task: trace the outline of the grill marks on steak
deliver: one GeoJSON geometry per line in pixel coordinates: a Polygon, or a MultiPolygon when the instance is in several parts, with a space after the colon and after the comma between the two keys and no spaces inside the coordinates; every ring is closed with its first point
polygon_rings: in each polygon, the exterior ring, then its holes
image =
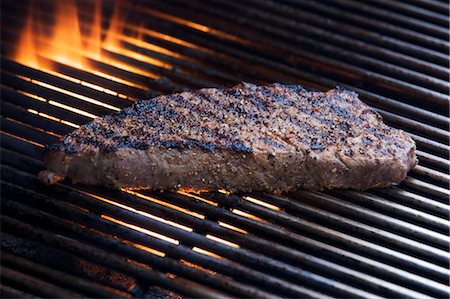
{"type": "Polygon", "coordinates": [[[194,92],[185,92],[137,102],[133,106],[116,113],[96,119],[74,131],[57,144],[50,146],[46,159],[49,171],[40,176],[44,179],[70,177],[73,181],[89,184],[103,184],[117,187],[161,189],[191,188],[213,190],[220,188],[243,191],[259,190],[277,192],[293,190],[300,188],[319,190],[330,188],[348,188],[363,189],[399,183],[416,163],[414,142],[403,131],[387,127],[378,115],[358,99],[354,92],[341,89],[336,89],[325,92],[309,92],[298,86],[275,84],[260,86],[245,83],[229,89],[204,89],[194,92]]]}

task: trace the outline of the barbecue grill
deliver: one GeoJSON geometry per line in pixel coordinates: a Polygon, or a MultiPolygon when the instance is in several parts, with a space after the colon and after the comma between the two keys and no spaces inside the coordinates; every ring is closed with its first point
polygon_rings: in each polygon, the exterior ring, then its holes
{"type": "Polygon", "coordinates": [[[145,297],[149,298],[210,297],[274,297],[351,298],[400,297],[417,298],[449,296],[449,114],[449,7],[445,0],[416,0],[409,2],[381,0],[361,1],[214,1],[95,2],[91,1],[2,1],[1,92],[1,196],[2,262],[0,291],[3,297],[145,297]],[[231,194],[225,190],[210,193],[129,191],[62,183],[47,187],[37,182],[37,173],[44,168],[42,159],[45,146],[93,118],[130,106],[134,100],[183,90],[228,86],[243,81],[260,84],[274,82],[299,84],[309,89],[324,90],[338,86],[355,90],[363,101],[375,108],[389,125],[405,130],[417,143],[419,164],[400,186],[363,192],[340,190],[322,192],[300,191],[282,195],[260,194],[231,194]],[[79,36],[76,29],[80,27],[78,46],[62,43],[79,36]],[[64,46],[70,55],[59,57],[64,46]]]}

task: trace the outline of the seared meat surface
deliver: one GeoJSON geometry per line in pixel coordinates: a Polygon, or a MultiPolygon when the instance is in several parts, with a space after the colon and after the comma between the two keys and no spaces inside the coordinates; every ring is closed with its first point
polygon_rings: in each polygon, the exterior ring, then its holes
{"type": "Polygon", "coordinates": [[[133,106],[116,113],[95,119],[66,136],[59,143],[49,146],[45,160],[49,170],[41,172],[41,179],[51,183],[66,178],[79,183],[126,188],[171,189],[188,188],[204,190],[256,191],[281,192],[302,189],[320,190],[335,188],[365,189],[375,187],[383,187],[400,183],[416,163],[415,144],[407,134],[384,124],[379,115],[358,99],[357,94],[340,88],[323,92],[310,92],[298,86],[275,84],[260,86],[245,83],[229,89],[206,89],[156,97],[150,100],[135,102],[133,106]]]}

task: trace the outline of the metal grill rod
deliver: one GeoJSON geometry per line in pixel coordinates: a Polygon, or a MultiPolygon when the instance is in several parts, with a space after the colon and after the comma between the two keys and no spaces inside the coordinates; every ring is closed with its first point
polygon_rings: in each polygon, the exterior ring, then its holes
{"type": "Polygon", "coordinates": [[[2,85],[1,88],[1,92],[3,96],[2,100],[4,104],[7,102],[12,105],[16,105],[22,107],[26,107],[38,111],[42,111],[50,115],[58,116],[63,119],[67,120],[76,124],[83,124],[89,122],[90,118],[81,115],[55,106],[49,105],[43,102],[35,100],[23,94],[19,93],[13,89],[2,85]]]}
{"type": "MultiPolygon", "coordinates": [[[[86,223],[87,218],[92,226],[96,229],[101,228],[108,228],[106,232],[121,236],[132,241],[136,241],[140,244],[149,246],[156,249],[163,250],[169,257],[177,259],[181,258],[198,265],[222,272],[224,271],[245,280],[249,279],[253,280],[262,286],[267,285],[272,292],[275,292],[274,286],[278,286],[276,293],[280,292],[285,295],[292,296],[305,295],[304,291],[300,291],[291,285],[288,285],[284,282],[274,278],[256,272],[250,269],[233,264],[223,260],[219,260],[193,252],[190,248],[179,245],[176,246],[130,229],[120,226],[118,227],[112,223],[107,221],[73,209],[68,209],[67,205],[58,204],[58,202],[49,198],[35,195],[38,199],[49,203],[52,213],[56,208],[61,211],[59,212],[62,216],[66,212],[70,213],[70,218],[78,222],[86,223]],[[245,272],[240,272],[241,268],[245,272]]],[[[228,289],[233,286],[239,290],[237,286],[241,289],[241,295],[246,294],[246,296],[259,296],[255,289],[249,288],[246,290],[239,284],[228,282],[229,286],[222,286],[218,283],[216,287],[228,289]]],[[[36,217],[31,209],[28,217],[36,217]]],[[[219,282],[223,282],[223,278],[218,278],[219,282]]],[[[183,273],[180,268],[177,272],[183,273]]],[[[196,277],[201,276],[197,272],[196,277]]],[[[264,298],[267,294],[262,293],[264,298]]],[[[185,267],[183,264],[179,267],[185,267]]],[[[104,213],[108,213],[107,209],[104,213]]]]}
{"type": "Polygon", "coordinates": [[[422,47],[442,53],[444,58],[448,51],[448,43],[442,40],[408,29],[397,26],[384,21],[371,19],[360,14],[351,12],[347,9],[339,7],[327,5],[313,1],[303,1],[305,2],[295,3],[296,6],[313,10],[336,20],[342,20],[347,23],[353,24],[360,27],[370,29],[371,31],[375,31],[384,35],[415,44],[422,47]]]}
{"type": "Polygon", "coordinates": [[[421,258],[423,258],[437,264],[444,264],[449,262],[449,258],[445,251],[435,249],[435,248],[389,232],[370,226],[358,221],[346,219],[333,213],[311,206],[305,205],[303,201],[294,201],[285,197],[269,195],[262,195],[256,198],[267,199],[271,203],[275,204],[276,203],[281,204],[281,206],[294,214],[298,213],[311,219],[317,219],[323,222],[333,224],[353,233],[357,233],[365,237],[365,239],[378,240],[384,243],[392,245],[390,246],[403,248],[404,252],[414,251],[414,247],[418,253],[423,251],[421,258]]]}
{"type": "MultiPolygon", "coordinates": [[[[381,34],[367,29],[363,26],[357,26],[357,24],[347,24],[336,18],[326,18],[320,11],[312,10],[306,10],[307,7],[297,8],[299,7],[289,6],[280,2],[268,1],[251,2],[267,10],[273,11],[286,16],[293,17],[300,16],[302,21],[313,24],[314,26],[323,28],[335,33],[339,33],[339,35],[345,37],[349,36],[351,40],[358,40],[368,44],[377,46],[385,51],[388,50],[425,62],[426,64],[433,65],[445,73],[445,65],[449,63],[446,55],[420,46],[381,34]]],[[[438,75],[427,68],[416,69],[425,73],[438,75]]],[[[329,6],[321,8],[325,11],[328,7],[332,10],[334,8],[329,6]]],[[[407,67],[416,67],[412,66],[404,65],[407,67]]],[[[314,5],[314,3],[309,4],[314,5]]]]}
{"type": "Polygon", "coordinates": [[[446,15],[448,14],[448,4],[444,1],[421,0],[415,0],[414,4],[427,10],[446,15]]]}
{"type": "MultiPolygon", "coordinates": [[[[421,232],[429,233],[429,230],[437,231],[444,235],[447,233],[450,223],[448,220],[421,212],[417,210],[400,205],[365,192],[345,191],[336,190],[338,191],[330,192],[334,195],[339,195],[349,201],[358,205],[377,208],[377,210],[384,210],[407,222],[411,222],[425,228],[427,228],[421,232]]],[[[446,259],[448,263],[448,255],[445,253],[446,259]]],[[[442,211],[449,210],[449,206],[442,211]]],[[[449,245],[448,242],[446,248],[449,245]]]]}
{"type": "Polygon", "coordinates": [[[447,189],[442,188],[434,185],[414,178],[408,177],[402,182],[402,186],[407,186],[405,187],[411,188],[420,192],[421,193],[433,198],[434,198],[440,202],[444,203],[448,203],[448,199],[450,195],[450,191],[447,189]]]}
{"type": "Polygon", "coordinates": [[[0,296],[2,296],[2,298],[18,298],[16,299],[28,298],[32,299],[37,298],[41,298],[36,296],[35,296],[12,287],[8,286],[4,284],[4,281],[2,281],[2,283],[0,285],[0,296]]]}
{"type": "Polygon", "coordinates": [[[2,280],[9,284],[15,285],[25,289],[33,293],[37,293],[39,296],[48,297],[73,298],[83,298],[80,294],[74,292],[46,282],[42,280],[36,278],[30,275],[14,270],[10,269],[8,266],[2,265],[2,271],[0,271],[0,276],[2,280]]]}
{"type": "Polygon", "coordinates": [[[437,169],[445,173],[449,173],[450,169],[450,161],[419,150],[416,150],[416,153],[421,161],[426,165],[427,165],[433,169],[437,169]]]}
{"type": "Polygon", "coordinates": [[[448,19],[446,15],[448,16],[448,9],[445,9],[445,5],[446,4],[442,3],[441,7],[437,1],[435,8],[440,9],[444,9],[440,13],[432,11],[426,9],[411,5],[406,2],[397,2],[381,0],[376,0],[371,3],[373,5],[377,5],[377,7],[388,7],[393,10],[401,14],[406,14],[412,17],[416,20],[423,20],[436,25],[439,25],[445,28],[448,28],[449,23],[448,19]]]}
{"type": "MultiPolygon", "coordinates": [[[[450,99],[446,95],[409,83],[351,65],[303,50],[289,42],[282,41],[278,38],[270,38],[268,34],[261,34],[261,30],[274,34],[283,35],[290,40],[296,40],[296,36],[291,36],[285,31],[276,30],[272,27],[260,22],[228,13],[224,10],[214,10],[205,6],[195,6],[195,11],[191,9],[181,9],[175,6],[164,6],[157,9],[166,13],[173,12],[190,20],[195,21],[199,19],[198,10],[204,11],[211,20],[205,24],[226,33],[238,33],[238,36],[252,42],[251,46],[255,50],[259,48],[264,48],[268,52],[278,49],[283,50],[291,54],[289,59],[293,60],[292,55],[298,54],[294,59],[307,59],[310,65],[312,61],[316,62],[316,68],[329,72],[338,77],[351,74],[354,80],[356,75],[361,81],[370,82],[376,88],[382,88],[392,93],[397,94],[398,90],[402,90],[402,96],[408,95],[413,98],[422,97],[427,97],[428,101],[440,106],[448,105],[450,99]],[[235,22],[238,21],[241,26],[247,26],[247,30],[243,31],[239,31],[237,26],[229,21],[235,22]],[[253,26],[256,30],[250,30],[253,26]],[[212,17],[216,15],[221,18],[212,17]],[[341,71],[345,69],[345,73],[341,71]]],[[[146,13],[152,15],[152,11],[148,9],[142,8],[146,13]]],[[[298,41],[302,43],[306,40],[302,39],[298,41]]],[[[189,3],[190,6],[196,3],[189,3]]],[[[206,17],[200,20],[205,21],[206,17]]]]}
{"type": "Polygon", "coordinates": [[[274,14],[272,10],[264,10],[253,6],[249,11],[249,4],[241,3],[221,1],[215,0],[222,5],[231,10],[238,11],[244,16],[254,21],[256,19],[262,22],[270,22],[272,28],[276,26],[287,29],[282,31],[277,28],[277,33],[281,36],[288,37],[288,28],[296,31],[290,35],[290,41],[301,40],[302,46],[311,49],[337,56],[342,58],[351,56],[353,64],[359,63],[364,66],[405,80],[409,82],[414,82],[419,85],[432,87],[442,90],[448,89],[444,80],[449,77],[449,72],[446,68],[430,63],[424,63],[423,61],[392,51],[380,47],[376,47],[366,43],[340,36],[313,26],[308,25],[303,22],[296,21],[293,16],[289,18],[282,17],[274,14]],[[437,77],[443,80],[436,80],[425,74],[431,71],[437,77]]]}
{"type": "Polygon", "coordinates": [[[435,215],[438,215],[443,218],[448,219],[450,214],[450,207],[447,205],[419,195],[405,190],[403,190],[397,187],[394,187],[390,189],[384,189],[373,191],[376,194],[380,194],[384,195],[390,199],[400,203],[407,206],[412,206],[417,209],[419,209],[435,215]]]}
{"type": "MultiPolygon", "coordinates": [[[[430,143],[434,145],[434,146],[441,147],[442,147],[442,146],[436,143],[433,144],[432,141],[425,139],[424,140],[423,137],[421,141],[420,136],[412,136],[415,137],[416,141],[417,139],[419,143],[423,143],[422,142],[423,139],[424,141],[425,145],[430,144],[430,143]]],[[[446,148],[445,150],[444,148],[442,152],[445,152],[446,148]]]]}
{"type": "Polygon", "coordinates": [[[151,284],[157,284],[176,291],[182,294],[190,296],[197,296],[207,298],[228,298],[215,291],[198,285],[193,286],[185,280],[178,278],[170,278],[163,274],[128,262],[126,259],[113,253],[102,250],[69,238],[54,234],[52,234],[10,217],[11,216],[3,216],[1,220],[3,226],[6,230],[11,231],[18,235],[40,242],[44,242],[48,244],[67,251],[73,254],[81,256],[91,261],[121,272],[129,274],[151,284]]]}
{"type": "Polygon", "coordinates": [[[35,275],[45,279],[57,282],[65,287],[91,295],[106,298],[128,298],[132,296],[127,293],[84,279],[68,274],[64,272],[48,268],[40,264],[30,261],[26,259],[3,251],[2,254],[2,265],[17,269],[18,268],[24,272],[28,273],[32,273],[35,275]]]}
{"type": "Polygon", "coordinates": [[[142,263],[149,265],[155,270],[161,270],[168,269],[172,272],[178,273],[189,278],[193,278],[201,282],[232,293],[238,296],[253,296],[265,298],[271,297],[270,295],[245,285],[229,281],[227,285],[223,285],[223,278],[213,276],[202,271],[177,262],[171,259],[158,257],[131,246],[126,242],[102,235],[96,233],[92,231],[81,228],[77,228],[74,224],[44,212],[36,212],[32,209],[24,205],[10,201],[4,203],[3,209],[5,208],[16,217],[26,217],[31,221],[35,221],[38,223],[46,218],[49,225],[53,225],[58,226],[58,229],[71,236],[99,245],[103,248],[114,248],[117,252],[137,260],[142,263]]]}
{"type": "MultiPolygon", "coordinates": [[[[265,214],[265,219],[274,221],[276,223],[281,223],[286,226],[295,228],[298,231],[313,235],[319,235],[325,238],[333,241],[339,243],[344,240],[347,247],[355,249],[357,252],[364,248],[364,253],[377,258],[382,258],[386,261],[391,260],[392,263],[414,271],[423,271],[432,277],[441,281],[446,281],[449,274],[447,269],[437,266],[398,252],[395,252],[386,248],[336,231],[331,229],[326,228],[305,220],[300,221],[292,216],[276,211],[266,209],[235,198],[240,203],[239,208],[247,212],[258,215],[265,214]]],[[[226,204],[225,200],[231,200],[219,193],[215,193],[204,197],[208,199],[217,198],[221,198],[220,201],[226,204]]],[[[330,201],[330,198],[318,193],[314,196],[322,199],[330,201]]],[[[355,210],[359,209],[356,207],[351,207],[355,210]]]]}
{"type": "Polygon", "coordinates": [[[80,200],[77,201],[80,202],[80,200]]]}
{"type": "MultiPolygon", "coordinates": [[[[28,83],[21,83],[21,80],[13,77],[2,72],[3,79],[7,81],[9,85],[13,84],[16,88],[20,88],[24,89],[29,92],[45,93],[44,91],[48,93],[59,101],[64,101],[63,103],[70,105],[74,105],[80,101],[78,100],[68,101],[67,97],[61,93],[28,83]]],[[[418,123],[405,118],[394,116],[397,121],[401,123],[406,124],[416,129],[421,128],[431,134],[433,134],[429,132],[436,132],[441,139],[444,140],[447,133],[431,127],[424,125],[418,123]]],[[[97,107],[90,104],[85,104],[89,107],[88,111],[93,113],[97,115],[107,113],[107,111],[101,107],[97,107]]],[[[393,116],[387,112],[386,112],[384,112],[386,116],[393,116]]]]}
{"type": "MultiPolygon", "coordinates": [[[[420,19],[408,17],[389,10],[384,10],[380,9],[373,5],[369,2],[365,3],[361,3],[361,5],[354,5],[357,3],[349,3],[348,1],[336,0],[334,3],[343,7],[344,8],[352,10],[373,16],[374,18],[383,20],[395,25],[422,33],[426,36],[433,36],[444,41],[448,39],[448,28],[447,26],[443,27],[432,24],[425,22],[420,19]]],[[[440,20],[445,20],[443,15],[440,20]]]]}
{"type": "Polygon", "coordinates": [[[39,127],[45,127],[49,131],[58,134],[66,134],[72,131],[74,127],[66,126],[67,125],[62,126],[58,123],[49,120],[30,113],[26,110],[22,108],[9,103],[10,102],[2,102],[2,116],[11,119],[19,119],[25,114],[30,114],[28,117],[31,123],[35,124],[39,127]]]}

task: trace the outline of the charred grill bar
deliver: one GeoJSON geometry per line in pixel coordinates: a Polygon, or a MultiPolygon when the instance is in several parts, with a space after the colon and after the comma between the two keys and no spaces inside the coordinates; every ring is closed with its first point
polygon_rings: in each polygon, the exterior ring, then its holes
{"type": "MultiPolygon", "coordinates": [[[[1,294],[7,297],[79,297],[142,297],[151,285],[151,291],[167,297],[182,295],[200,297],[377,297],[447,297],[449,276],[449,132],[449,75],[448,4],[440,1],[418,0],[408,3],[378,0],[363,3],[348,1],[313,2],[248,1],[241,3],[217,0],[213,2],[137,2],[127,8],[130,16],[119,35],[123,52],[104,48],[101,54],[117,63],[89,57],[89,70],[40,56],[40,62],[52,62],[52,70],[33,66],[14,58],[18,39],[26,22],[28,3],[3,1],[1,77],[1,201],[2,247],[1,294]],[[301,191],[286,195],[164,192],[128,192],[74,185],[65,182],[51,188],[36,182],[36,173],[43,168],[43,147],[91,119],[130,105],[135,100],[180,90],[231,85],[239,81],[296,83],[306,87],[323,90],[338,85],[357,91],[362,99],[379,111],[387,123],[410,133],[418,145],[419,164],[401,186],[383,190],[311,192],[301,191]]],[[[103,32],[113,23],[114,8],[104,4],[103,32]]],[[[79,10],[80,26],[89,29],[90,11],[79,10]]],[[[46,18],[40,29],[50,31],[52,23],[46,18]]],[[[51,12],[41,7],[40,14],[49,16],[51,12]]]]}

